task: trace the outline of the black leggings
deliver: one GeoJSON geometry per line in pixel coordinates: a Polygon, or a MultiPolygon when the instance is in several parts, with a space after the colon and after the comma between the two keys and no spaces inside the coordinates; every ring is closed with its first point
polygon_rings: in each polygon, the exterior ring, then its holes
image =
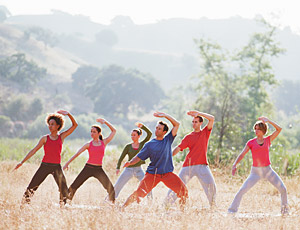
{"type": "Polygon", "coordinates": [[[104,171],[103,172],[102,166],[96,166],[88,164],[87,163],[75,180],[72,184],[69,189],[69,199],[72,200],[74,195],[76,191],[88,178],[92,176],[98,179],[103,186],[106,190],[108,192],[110,201],[114,202],[115,198],[115,193],[113,185],[104,171]]]}
{"type": "Polygon", "coordinates": [[[68,194],[68,190],[65,177],[62,170],[61,165],[59,164],[46,163],[42,162],[39,168],[34,175],[24,194],[24,196],[25,202],[29,203],[31,198],[36,190],[37,190],[39,186],[46,178],[49,174],[52,174],[58,186],[60,194],[60,202],[66,203],[66,201],[68,194]]]}

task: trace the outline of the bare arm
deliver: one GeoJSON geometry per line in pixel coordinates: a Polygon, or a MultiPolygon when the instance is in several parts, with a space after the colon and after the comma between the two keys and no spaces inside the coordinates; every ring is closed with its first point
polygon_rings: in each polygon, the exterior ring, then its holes
{"type": "Polygon", "coordinates": [[[137,163],[141,160],[139,157],[135,156],[135,157],[131,159],[131,160],[126,162],[123,167],[127,167],[133,165],[137,163]]]}
{"type": "Polygon", "coordinates": [[[172,156],[174,156],[181,150],[179,146],[178,146],[174,149],[173,150],[172,156]]]}
{"type": "Polygon", "coordinates": [[[63,142],[64,140],[67,136],[68,136],[76,129],[78,125],[76,121],[72,115],[67,111],[61,110],[57,111],[57,113],[67,116],[66,115],[70,118],[70,119],[72,123],[72,126],[67,130],[61,133],[61,138],[63,142]]]}
{"type": "Polygon", "coordinates": [[[280,126],[266,117],[262,117],[264,116],[258,118],[258,120],[260,120],[266,123],[268,123],[272,125],[276,130],[270,135],[270,140],[271,142],[278,136],[282,129],[280,126]]]}
{"type": "Polygon", "coordinates": [[[68,169],[69,164],[74,160],[83,152],[88,149],[89,145],[89,143],[87,143],[77,151],[78,152],[74,154],[68,161],[68,163],[67,161],[63,167],[63,170],[68,169]]]}
{"type": "Polygon", "coordinates": [[[206,113],[201,112],[194,110],[190,111],[188,111],[187,114],[193,117],[200,116],[206,118],[208,121],[207,127],[209,131],[210,130],[213,128],[214,121],[215,119],[213,115],[206,113]]]}
{"type": "Polygon", "coordinates": [[[239,155],[235,161],[232,167],[232,175],[234,175],[236,171],[236,165],[243,159],[246,154],[250,149],[248,145],[246,144],[243,150],[239,155]]]}
{"type": "Polygon", "coordinates": [[[103,141],[106,146],[111,140],[112,140],[116,133],[116,129],[107,121],[105,119],[99,118],[97,119],[96,120],[96,121],[102,123],[100,124],[104,124],[108,126],[111,131],[110,135],[106,138],[103,141]]]}
{"type": "Polygon", "coordinates": [[[43,136],[39,141],[37,145],[30,151],[28,153],[20,163],[19,162],[15,168],[16,171],[20,166],[21,168],[22,164],[32,157],[46,142],[47,138],[46,136],[43,136]]]}
{"type": "Polygon", "coordinates": [[[156,117],[163,117],[170,121],[173,126],[172,131],[172,135],[175,136],[177,135],[178,127],[179,129],[180,124],[177,120],[168,114],[161,112],[155,112],[153,115],[156,117]]]}

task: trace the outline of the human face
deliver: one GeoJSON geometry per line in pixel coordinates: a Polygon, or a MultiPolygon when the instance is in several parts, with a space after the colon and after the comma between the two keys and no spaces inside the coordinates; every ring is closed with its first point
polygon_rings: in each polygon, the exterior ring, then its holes
{"type": "Polygon", "coordinates": [[[131,134],[131,138],[133,142],[134,142],[138,141],[140,137],[136,131],[132,131],[131,134]]]}
{"type": "Polygon", "coordinates": [[[91,127],[91,137],[94,139],[98,139],[100,134],[100,132],[99,134],[97,129],[93,127],[92,129],[91,127]]]}
{"type": "Polygon", "coordinates": [[[48,125],[49,130],[51,133],[56,131],[57,133],[59,126],[54,119],[50,119],[52,120],[49,120],[48,125]]]}
{"type": "Polygon", "coordinates": [[[156,137],[163,137],[166,133],[166,131],[164,131],[164,126],[160,124],[159,123],[156,127],[155,133],[156,137]]]}
{"type": "Polygon", "coordinates": [[[198,117],[194,117],[192,122],[193,128],[195,131],[201,130],[200,129],[203,122],[200,122],[198,117]]]}
{"type": "Polygon", "coordinates": [[[258,125],[255,126],[255,131],[254,129],[256,136],[260,137],[258,136],[264,136],[264,134],[262,130],[260,129],[258,125]]]}

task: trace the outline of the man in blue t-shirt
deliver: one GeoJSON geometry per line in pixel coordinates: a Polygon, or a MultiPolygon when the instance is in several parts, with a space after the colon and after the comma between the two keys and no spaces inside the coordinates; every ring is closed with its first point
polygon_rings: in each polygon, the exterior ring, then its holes
{"type": "Polygon", "coordinates": [[[150,157],[150,163],[146,171],[144,179],[140,182],[139,186],[135,192],[129,196],[125,203],[124,202],[123,208],[136,201],[139,203],[141,197],[145,197],[158,183],[162,181],[166,186],[174,191],[180,199],[180,204],[184,205],[188,196],[188,191],[185,185],[182,181],[177,175],[173,173],[173,169],[172,152],[171,146],[177,133],[180,123],[175,119],[169,115],[165,113],[159,112],[152,114],[156,117],[161,117],[165,118],[171,122],[173,126],[172,130],[166,135],[169,129],[166,123],[159,121],[156,127],[155,134],[156,138],[153,139],[147,143],[145,145],[139,153],[132,160],[125,163],[123,167],[127,167],[135,164],[141,160],[145,160],[150,157]]]}

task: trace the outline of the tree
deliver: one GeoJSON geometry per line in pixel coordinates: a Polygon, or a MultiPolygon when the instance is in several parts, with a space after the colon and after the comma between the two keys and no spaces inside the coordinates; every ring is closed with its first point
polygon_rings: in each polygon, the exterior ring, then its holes
{"type": "Polygon", "coordinates": [[[252,126],[259,116],[264,112],[271,111],[271,106],[266,89],[276,83],[270,62],[271,57],[278,56],[283,51],[275,41],[275,32],[276,28],[262,20],[263,24],[266,28],[265,32],[254,34],[251,38],[249,43],[239,51],[230,53],[221,48],[218,44],[200,39],[197,43],[202,62],[201,63],[201,72],[198,78],[199,82],[196,86],[197,93],[199,94],[195,107],[200,110],[213,114],[216,118],[214,131],[212,137],[216,142],[216,161],[218,162],[220,158],[220,153],[225,149],[235,148],[239,146],[252,135],[252,126]]]}
{"type": "Polygon", "coordinates": [[[150,111],[154,105],[159,103],[160,99],[164,97],[164,93],[160,86],[158,85],[153,77],[145,74],[133,69],[126,70],[120,66],[112,65],[111,66],[101,69],[100,75],[93,81],[95,82],[86,88],[86,95],[94,101],[94,111],[100,114],[109,115],[117,115],[123,114],[125,117],[130,112],[150,111]]]}
{"type": "Polygon", "coordinates": [[[18,53],[1,60],[0,61],[0,78],[2,78],[11,81],[16,82],[21,85],[27,87],[34,85],[36,83],[42,78],[46,76],[47,70],[44,68],[38,67],[38,65],[32,61],[27,61],[26,58],[25,54],[19,53],[18,53]]]}
{"type": "Polygon", "coordinates": [[[40,27],[30,27],[30,28],[24,31],[24,39],[27,40],[32,36],[37,40],[43,42],[45,46],[46,49],[47,47],[48,46],[53,47],[58,43],[58,39],[50,30],[46,30],[40,27]]]}

